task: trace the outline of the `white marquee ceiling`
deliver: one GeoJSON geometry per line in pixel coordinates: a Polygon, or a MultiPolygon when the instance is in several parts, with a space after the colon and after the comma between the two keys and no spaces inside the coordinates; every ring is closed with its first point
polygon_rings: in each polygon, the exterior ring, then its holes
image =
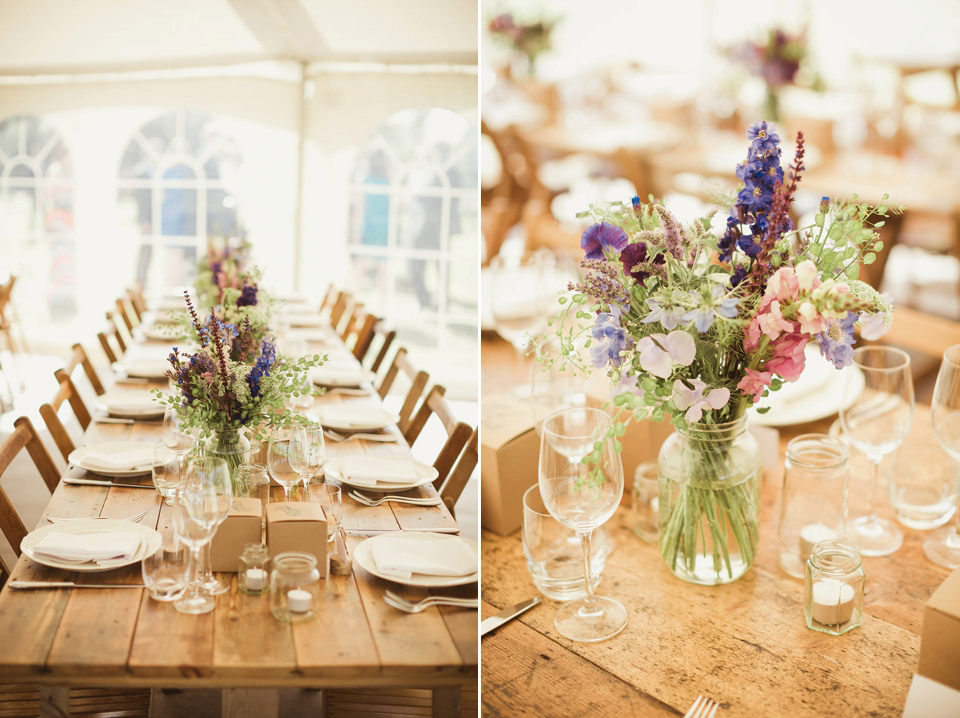
{"type": "Polygon", "coordinates": [[[478,12],[475,0],[0,0],[0,75],[97,72],[197,66],[280,59],[406,63],[438,63],[477,64],[478,12]]]}

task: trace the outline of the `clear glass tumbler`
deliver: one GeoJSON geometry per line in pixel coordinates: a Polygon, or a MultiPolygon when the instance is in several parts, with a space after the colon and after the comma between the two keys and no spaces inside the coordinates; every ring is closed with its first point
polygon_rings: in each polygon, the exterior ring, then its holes
{"type": "MultiPolygon", "coordinates": [[[[585,596],[583,555],[579,537],[575,531],[565,527],[549,514],[545,507],[539,489],[536,484],[526,491],[523,498],[523,516],[522,543],[527,565],[535,586],[543,595],[556,600],[567,601],[585,596]]],[[[607,534],[602,526],[594,530],[591,545],[591,573],[594,589],[601,580],[607,554],[607,534]]]]}

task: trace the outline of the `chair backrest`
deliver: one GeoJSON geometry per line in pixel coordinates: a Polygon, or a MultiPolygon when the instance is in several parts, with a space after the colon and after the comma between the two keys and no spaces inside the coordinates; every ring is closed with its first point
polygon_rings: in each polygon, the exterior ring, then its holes
{"type": "Polygon", "coordinates": [[[81,366],[87,378],[98,396],[104,395],[105,391],[103,384],[99,378],[93,365],[85,351],[80,343],[75,343],[72,348],[72,352],[63,370],[68,376],[72,377],[73,373],[77,366],[81,366]]]}
{"type": "Polygon", "coordinates": [[[58,390],[51,402],[40,406],[39,412],[62,456],[65,461],[76,448],[59,417],[58,413],[64,401],[68,401],[82,429],[86,430],[89,426],[91,421],[91,415],[70,376],[65,373],[61,368],[54,373],[59,383],[58,390]]]}
{"type": "Polygon", "coordinates": [[[345,318],[341,320],[341,323],[333,326],[337,330],[342,341],[346,342],[356,322],[363,313],[363,302],[350,300],[348,311],[345,312],[345,318]]]}
{"type": "Polygon", "coordinates": [[[378,339],[380,340],[379,348],[373,362],[369,367],[372,372],[377,373],[382,365],[393,342],[396,337],[396,331],[390,328],[383,319],[374,324],[374,337],[371,342],[378,339]]]}
{"type": "Polygon", "coordinates": [[[441,498],[451,513],[455,515],[454,507],[475,469],[479,460],[478,447],[478,429],[474,429],[453,469],[439,491],[441,498]]]}
{"type": "Polygon", "coordinates": [[[130,303],[139,322],[143,322],[143,317],[147,310],[146,302],[142,291],[142,287],[138,283],[127,291],[127,295],[130,303]]]}
{"type": "Polygon", "coordinates": [[[407,357],[407,350],[401,346],[397,351],[391,364],[377,388],[378,394],[381,399],[385,398],[401,370],[410,382],[410,387],[405,397],[399,414],[400,418],[396,424],[408,442],[412,444],[412,439],[407,438],[407,432],[410,426],[415,408],[426,388],[429,378],[428,373],[422,370],[418,370],[412,365],[407,357]]]}
{"type": "Polygon", "coordinates": [[[332,307],[338,295],[338,291],[334,283],[331,282],[325,294],[320,306],[320,311],[332,307]]]}
{"type": "Polygon", "coordinates": [[[0,558],[0,589],[2,589],[10,575],[10,569],[6,565],[1,555],[0,558]]]}
{"type": "Polygon", "coordinates": [[[468,424],[457,420],[445,397],[445,388],[436,384],[430,391],[417,412],[404,435],[408,443],[412,447],[432,414],[440,420],[447,435],[447,439],[437,456],[433,466],[439,473],[433,484],[439,491],[470,437],[472,430],[468,424]]]}
{"type": "Polygon", "coordinates": [[[127,344],[126,339],[117,322],[115,312],[106,312],[106,318],[108,322],[108,329],[112,329],[113,335],[122,353],[126,352],[127,348],[127,344]]]}
{"type": "Polygon", "coordinates": [[[363,361],[372,344],[374,336],[374,328],[379,320],[375,315],[364,313],[355,319],[348,335],[347,341],[349,342],[350,335],[354,337],[352,352],[353,356],[359,361],[363,361]]]}
{"type": "Polygon", "coordinates": [[[126,349],[124,342],[117,326],[112,320],[112,316],[108,313],[107,317],[110,321],[103,331],[99,332],[97,336],[102,348],[110,363],[119,361],[126,349]],[[111,344],[111,339],[116,342],[117,348],[115,349],[111,344]]]}
{"type": "Polygon", "coordinates": [[[125,297],[119,297],[116,301],[117,314],[119,314],[128,333],[132,334],[134,327],[139,324],[139,320],[133,322],[136,315],[131,305],[128,308],[128,299],[125,297]]]}
{"type": "MultiPolygon", "coordinates": [[[[0,475],[4,474],[9,466],[22,449],[26,449],[51,493],[54,491],[59,481],[59,473],[31,423],[27,417],[21,417],[14,422],[15,430],[0,446],[0,475]]],[[[0,487],[0,529],[17,555],[20,556],[20,543],[28,532],[5,492],[0,487]]]]}
{"type": "Polygon", "coordinates": [[[330,318],[330,324],[335,330],[339,325],[340,321],[347,309],[348,304],[351,298],[350,294],[344,291],[340,291],[331,309],[330,318]]]}

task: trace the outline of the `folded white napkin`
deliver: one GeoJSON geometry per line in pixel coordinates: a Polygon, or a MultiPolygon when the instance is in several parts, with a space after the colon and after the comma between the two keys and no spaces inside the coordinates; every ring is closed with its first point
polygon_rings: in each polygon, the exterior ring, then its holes
{"type": "Polygon", "coordinates": [[[104,452],[93,450],[88,451],[83,457],[83,464],[85,468],[113,470],[128,470],[141,467],[152,467],[154,448],[151,444],[142,448],[138,448],[115,452],[104,452]]]}
{"type": "Polygon", "coordinates": [[[345,367],[335,366],[329,367],[325,365],[311,370],[311,378],[314,383],[323,386],[357,386],[367,379],[366,372],[359,367],[345,367]]]}
{"type": "Polygon", "coordinates": [[[471,548],[459,537],[452,536],[434,540],[423,540],[392,536],[380,538],[371,546],[371,554],[379,572],[401,579],[410,579],[414,573],[435,576],[468,576],[478,571],[478,560],[471,548]]]}
{"type": "Polygon", "coordinates": [[[166,371],[173,369],[167,360],[153,359],[138,359],[125,361],[121,363],[121,367],[128,376],[135,377],[143,377],[147,378],[162,377],[166,371]]]}
{"type": "Polygon", "coordinates": [[[323,407],[320,424],[328,423],[348,427],[380,426],[384,421],[384,413],[381,408],[373,406],[345,404],[323,407]]]}
{"type": "Polygon", "coordinates": [[[351,482],[372,486],[381,483],[391,483],[404,484],[413,482],[419,479],[419,475],[413,462],[408,459],[399,459],[362,456],[346,456],[341,461],[340,475],[351,482]]]}
{"type": "Polygon", "coordinates": [[[103,398],[103,402],[108,411],[136,412],[147,411],[155,409],[159,413],[163,413],[164,407],[156,402],[152,393],[148,391],[139,392],[137,391],[130,391],[128,392],[113,392],[106,394],[103,398]]]}
{"type": "Polygon", "coordinates": [[[55,559],[70,561],[92,561],[114,559],[130,559],[136,554],[140,546],[142,537],[139,533],[127,532],[78,534],[65,533],[50,531],[32,548],[35,554],[55,559]]]}

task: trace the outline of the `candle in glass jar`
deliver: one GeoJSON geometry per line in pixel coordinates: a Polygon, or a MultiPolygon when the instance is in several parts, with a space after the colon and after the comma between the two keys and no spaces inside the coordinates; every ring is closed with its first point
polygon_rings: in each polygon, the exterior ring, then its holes
{"type": "Polygon", "coordinates": [[[311,609],[312,599],[312,594],[306,590],[300,589],[294,589],[287,592],[288,606],[289,610],[294,613],[306,613],[311,609]]]}
{"type": "Polygon", "coordinates": [[[812,587],[812,618],[819,623],[827,625],[840,625],[850,620],[853,612],[855,588],[840,581],[832,579],[824,579],[814,583],[812,587]]]}
{"type": "Polygon", "coordinates": [[[246,570],[245,576],[246,588],[251,591],[262,591],[266,585],[267,573],[265,570],[258,568],[251,568],[246,570]]]}
{"type": "Polygon", "coordinates": [[[819,542],[825,540],[832,540],[838,538],[836,531],[828,526],[818,523],[805,525],[800,532],[800,555],[801,561],[807,561],[811,554],[815,545],[819,542]]]}

